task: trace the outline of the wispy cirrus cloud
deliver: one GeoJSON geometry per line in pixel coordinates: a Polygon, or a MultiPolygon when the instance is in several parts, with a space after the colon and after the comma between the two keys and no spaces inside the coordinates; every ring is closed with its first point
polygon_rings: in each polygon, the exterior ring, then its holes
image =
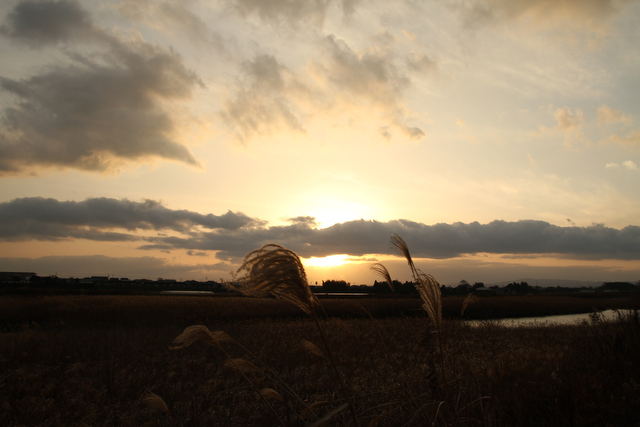
{"type": "Polygon", "coordinates": [[[616,2],[612,0],[564,0],[560,1],[546,0],[539,1],[517,0],[480,0],[475,2],[464,3],[463,6],[457,6],[462,10],[466,25],[471,28],[476,28],[491,25],[502,25],[506,22],[516,22],[520,25],[519,29],[531,29],[537,32],[546,31],[555,36],[556,39],[571,43],[577,42],[589,45],[596,44],[608,35],[611,19],[618,11],[616,2]]]}
{"type": "Polygon", "coordinates": [[[212,47],[222,53],[228,53],[224,38],[219,32],[212,28],[195,12],[189,9],[184,3],[143,0],[123,0],[114,7],[123,15],[133,22],[142,23],[147,26],[158,30],[170,35],[182,35],[198,46],[205,47],[212,47]]]}
{"type": "Polygon", "coordinates": [[[248,15],[255,14],[263,20],[270,22],[280,23],[290,27],[306,24],[311,24],[320,27],[323,23],[329,8],[333,5],[340,7],[345,16],[349,16],[354,10],[360,0],[321,0],[310,2],[294,2],[287,0],[273,0],[269,1],[255,0],[234,0],[232,3],[238,12],[244,15],[248,15]]]}
{"type": "MultiPolygon", "coordinates": [[[[318,42],[323,54],[308,61],[304,67],[295,70],[286,66],[273,55],[261,54],[243,64],[242,75],[233,91],[224,103],[220,116],[231,128],[237,140],[244,143],[260,135],[267,135],[283,130],[306,133],[308,124],[316,117],[323,117],[324,127],[329,123],[334,126],[341,122],[367,118],[369,123],[373,115],[379,125],[379,135],[389,140],[396,133],[407,139],[420,139],[426,135],[421,128],[411,125],[412,112],[405,106],[404,95],[412,84],[405,70],[398,66],[391,52],[384,49],[354,50],[345,41],[331,35],[318,42]]],[[[430,60],[421,57],[415,60],[414,67],[424,67],[430,60]]]]}
{"type": "Polygon", "coordinates": [[[309,99],[308,89],[287,67],[283,65],[272,55],[259,55],[253,59],[243,64],[243,79],[239,82],[234,94],[227,99],[220,115],[223,121],[231,126],[237,140],[244,143],[260,135],[270,134],[279,130],[289,130],[304,133],[304,128],[301,122],[301,112],[297,105],[296,97],[301,96],[309,99]]]}

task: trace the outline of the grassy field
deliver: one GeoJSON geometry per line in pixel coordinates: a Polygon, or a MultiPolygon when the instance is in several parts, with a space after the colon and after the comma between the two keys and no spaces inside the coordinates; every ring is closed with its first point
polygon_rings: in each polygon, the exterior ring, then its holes
{"type": "MultiPolygon", "coordinates": [[[[0,297],[0,425],[81,425],[237,426],[314,425],[355,425],[319,332],[313,320],[294,305],[276,299],[155,296],[88,296],[0,297]],[[169,349],[176,338],[190,325],[205,325],[210,331],[223,331],[231,338],[212,346],[200,341],[180,350],[169,349]]],[[[419,299],[374,298],[370,299],[323,299],[320,321],[360,426],[432,425],[487,426],[598,425],[638,425],[640,421],[640,326],[637,312],[624,312],[615,323],[604,323],[594,316],[590,324],[510,329],[489,321],[476,328],[460,320],[461,298],[443,298],[442,348],[435,344],[432,323],[421,309],[419,299]]],[[[575,296],[482,297],[468,307],[463,317],[478,319],[586,312],[608,308],[634,308],[638,304],[631,297],[591,298],[575,296]]]]}

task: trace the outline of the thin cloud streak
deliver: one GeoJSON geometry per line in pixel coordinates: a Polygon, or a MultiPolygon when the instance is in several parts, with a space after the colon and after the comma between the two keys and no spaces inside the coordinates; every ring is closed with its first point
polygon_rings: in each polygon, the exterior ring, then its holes
{"type": "Polygon", "coordinates": [[[87,256],[46,256],[33,259],[27,258],[0,258],[0,270],[9,271],[32,271],[41,276],[52,274],[56,274],[60,277],[81,277],[113,275],[115,277],[126,277],[132,279],[144,278],[154,280],[161,278],[171,278],[187,280],[203,280],[207,275],[210,280],[217,280],[235,268],[233,265],[224,262],[200,263],[193,265],[169,263],[166,259],[148,256],[138,257],[112,257],[101,255],[89,255],[87,256]]]}

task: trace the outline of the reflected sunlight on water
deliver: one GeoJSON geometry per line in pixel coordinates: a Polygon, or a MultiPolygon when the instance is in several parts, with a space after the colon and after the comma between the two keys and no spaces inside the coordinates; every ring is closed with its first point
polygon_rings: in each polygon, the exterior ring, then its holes
{"type": "MultiPolygon", "coordinates": [[[[515,327],[530,326],[538,327],[540,326],[563,325],[578,324],[584,322],[589,321],[589,316],[593,313],[582,313],[580,314],[563,315],[539,317],[513,318],[485,321],[470,321],[470,324],[474,326],[480,326],[485,323],[490,322],[505,326],[511,326],[515,327]]],[[[606,310],[599,312],[607,320],[613,320],[617,318],[616,310],[606,310]]],[[[625,313],[625,311],[620,312],[625,313]]]]}

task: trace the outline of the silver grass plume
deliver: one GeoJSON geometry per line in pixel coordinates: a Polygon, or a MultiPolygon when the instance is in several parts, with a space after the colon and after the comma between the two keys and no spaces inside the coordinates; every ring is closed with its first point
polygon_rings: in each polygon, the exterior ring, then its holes
{"type": "Polygon", "coordinates": [[[380,276],[385,279],[391,289],[392,292],[395,292],[394,286],[390,274],[387,269],[384,265],[379,263],[375,263],[369,268],[373,271],[380,276]]]}
{"type": "Polygon", "coordinates": [[[439,284],[433,276],[429,274],[426,274],[419,270],[416,271],[418,275],[415,279],[417,282],[417,288],[424,303],[422,306],[434,322],[438,331],[441,331],[442,314],[441,293],[439,284]]]}
{"type": "Polygon", "coordinates": [[[219,342],[232,341],[234,340],[224,332],[218,331],[211,332],[205,325],[194,325],[189,327],[188,327],[177,337],[175,339],[170,348],[176,350],[182,349],[187,347],[198,341],[213,345],[221,343],[219,342]]]}
{"type": "Polygon", "coordinates": [[[164,400],[159,396],[151,391],[147,391],[145,395],[143,396],[142,400],[148,407],[159,410],[165,413],[170,416],[172,416],[164,400]]]}
{"type": "Polygon", "coordinates": [[[441,331],[442,311],[441,296],[440,285],[432,275],[424,273],[415,267],[406,242],[399,236],[395,234],[391,237],[391,244],[406,258],[412,272],[413,277],[416,282],[416,286],[424,304],[422,306],[434,322],[438,331],[441,331]]]}
{"type": "Polygon", "coordinates": [[[272,295],[279,299],[287,300],[298,306],[307,314],[312,314],[316,300],[309,287],[304,268],[298,256],[292,251],[276,244],[268,244],[247,254],[242,265],[237,272],[238,277],[236,281],[240,287],[236,289],[249,296],[262,297],[272,295]]]}

